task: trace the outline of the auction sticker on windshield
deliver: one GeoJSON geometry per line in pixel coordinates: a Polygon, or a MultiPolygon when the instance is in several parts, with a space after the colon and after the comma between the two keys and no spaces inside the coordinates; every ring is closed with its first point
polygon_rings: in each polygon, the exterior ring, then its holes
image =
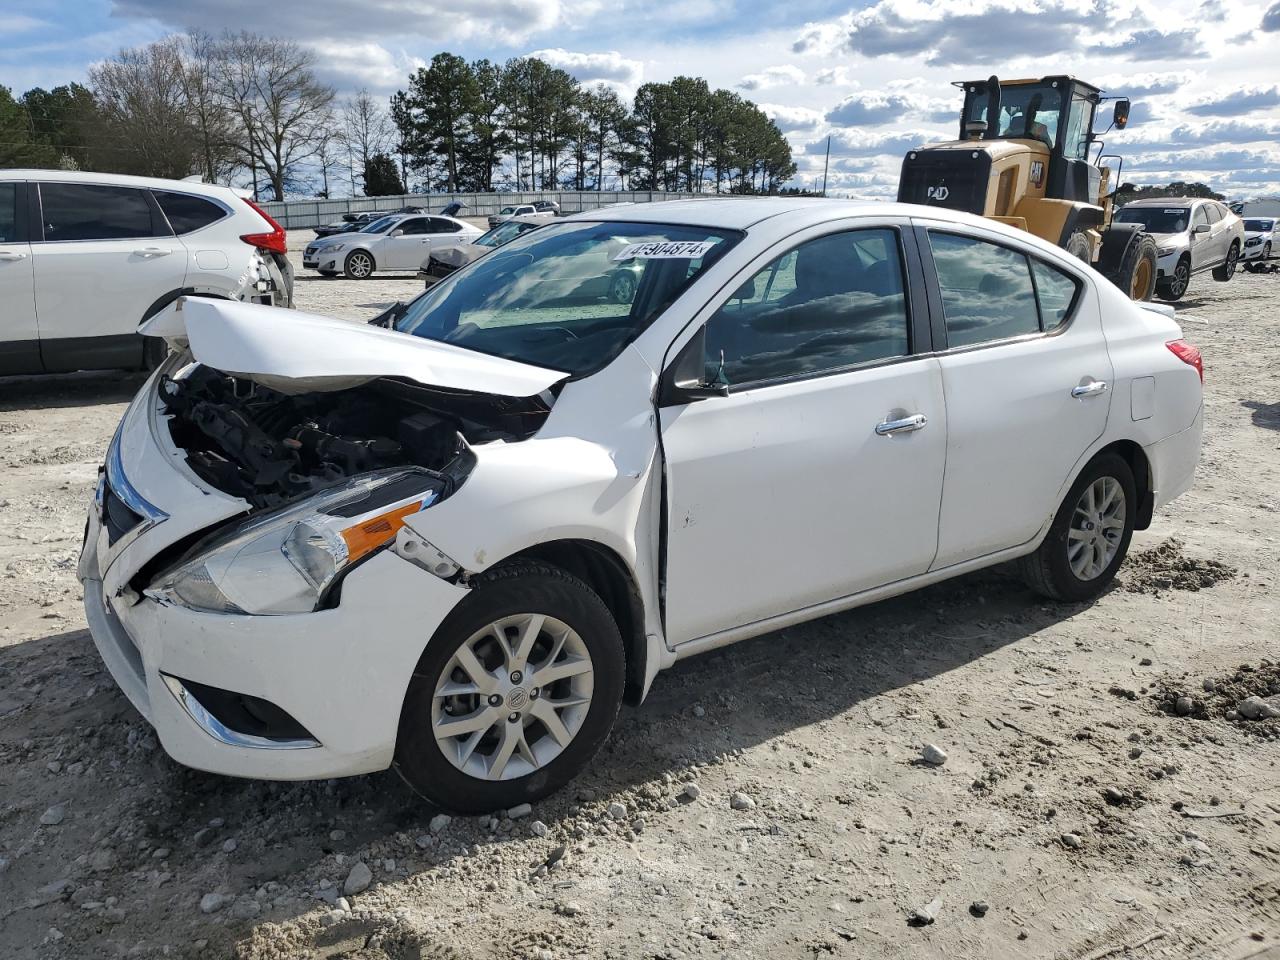
{"type": "Polygon", "coordinates": [[[614,262],[632,259],[697,259],[702,257],[715,246],[717,241],[670,241],[666,242],[652,242],[632,244],[625,247],[613,257],[614,262]]]}

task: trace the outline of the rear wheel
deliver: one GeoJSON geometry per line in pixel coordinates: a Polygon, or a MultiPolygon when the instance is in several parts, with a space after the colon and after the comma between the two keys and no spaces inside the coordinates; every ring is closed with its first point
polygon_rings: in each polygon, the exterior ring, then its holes
{"type": "Polygon", "coordinates": [[[1239,258],[1239,247],[1237,242],[1233,241],[1229,249],[1226,261],[1219,266],[1213,269],[1213,277],[1215,281],[1224,282],[1230,280],[1235,274],[1239,258]]]}
{"type": "Polygon", "coordinates": [[[1136,487],[1130,466],[1121,456],[1108,453],[1097,457],[1087,465],[1064,499],[1043,542],[1035,552],[1020,561],[1021,572],[1028,585],[1038,593],[1055,600],[1077,602],[1095,598],[1109,585],[1126,554],[1133,532],[1137,508],[1136,487]]]}
{"type": "Polygon", "coordinates": [[[1190,273],[1190,259],[1185,255],[1179,259],[1170,277],[1161,280],[1157,285],[1157,293],[1161,299],[1172,302],[1179,300],[1184,294],[1189,285],[1190,273]]]}
{"type": "Polygon", "coordinates": [[[375,267],[373,257],[364,250],[356,250],[348,254],[344,263],[344,272],[346,277],[350,279],[367,279],[373,274],[375,267]]]}
{"type": "Polygon", "coordinates": [[[586,584],[559,568],[539,563],[516,563],[483,575],[430,641],[414,673],[402,711],[396,749],[395,768],[413,789],[436,805],[465,813],[484,813],[538,800],[562,787],[591,760],[609,734],[621,702],[625,669],[621,635],[609,609],[586,584]]]}
{"type": "Polygon", "coordinates": [[[1067,253],[1087,263],[1091,262],[1091,248],[1084,231],[1075,231],[1070,235],[1064,247],[1067,253]]]}

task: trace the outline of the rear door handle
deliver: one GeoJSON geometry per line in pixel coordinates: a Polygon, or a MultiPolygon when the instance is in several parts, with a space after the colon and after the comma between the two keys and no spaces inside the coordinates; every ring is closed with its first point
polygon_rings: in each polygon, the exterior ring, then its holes
{"type": "Polygon", "coordinates": [[[26,259],[29,255],[25,252],[5,251],[0,251],[0,261],[18,261],[26,259]]]}
{"type": "Polygon", "coordinates": [[[165,256],[171,254],[172,250],[164,248],[154,247],[135,249],[135,253],[145,258],[155,258],[165,256]]]}
{"type": "Polygon", "coordinates": [[[875,433],[880,436],[892,436],[897,434],[917,431],[925,427],[928,421],[924,414],[917,413],[901,419],[883,421],[875,426],[875,433]]]}
{"type": "Polygon", "coordinates": [[[1071,391],[1072,398],[1083,398],[1101,395],[1107,390],[1108,386],[1107,382],[1103,381],[1092,381],[1091,383],[1074,387],[1071,391]]]}

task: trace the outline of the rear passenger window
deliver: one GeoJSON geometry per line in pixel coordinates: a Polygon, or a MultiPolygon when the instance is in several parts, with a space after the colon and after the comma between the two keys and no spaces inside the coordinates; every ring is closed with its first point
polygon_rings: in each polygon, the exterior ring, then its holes
{"type": "Polygon", "coordinates": [[[1040,331],[1039,311],[1027,257],[1008,248],[969,237],[930,232],[929,238],[942,299],[949,347],[958,347],[1011,338],[1040,331]]]}
{"type": "Polygon", "coordinates": [[[0,243],[12,242],[17,239],[16,207],[17,185],[13,183],[0,183],[0,243]]]}
{"type": "Polygon", "coordinates": [[[1062,325],[1070,314],[1079,288],[1078,281],[1058,269],[1033,258],[1031,264],[1040,312],[1042,327],[1046,332],[1062,325]]]}
{"type": "Polygon", "coordinates": [[[226,209],[208,200],[191,195],[166,191],[153,191],[153,195],[159,204],[175,234],[182,235],[198,230],[213,223],[227,215],[226,209]]]}
{"type": "Polygon", "coordinates": [[[708,322],[706,330],[706,380],[732,385],[817,374],[909,354],[908,314],[896,231],[866,228],[814,239],[779,257],[738,288],[708,322]]]}
{"type": "Polygon", "coordinates": [[[101,240],[140,238],[156,236],[158,232],[153,229],[151,211],[142,190],[123,187],[69,183],[41,183],[40,188],[44,225],[44,240],[49,241],[101,240]]]}

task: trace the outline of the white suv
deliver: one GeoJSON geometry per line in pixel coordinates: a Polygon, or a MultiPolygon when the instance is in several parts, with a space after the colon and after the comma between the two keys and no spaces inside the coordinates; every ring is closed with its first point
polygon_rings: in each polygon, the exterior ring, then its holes
{"type": "Polygon", "coordinates": [[[1157,296],[1167,301],[1177,301],[1183,296],[1193,275],[1211,269],[1214,279],[1221,282],[1231,279],[1244,249],[1244,228],[1242,220],[1223,204],[1213,200],[1188,198],[1153,198],[1130,202],[1121,209],[1115,219],[1122,223],[1141,223],[1157,242],[1158,255],[1157,296]]]}
{"type": "Polygon", "coordinates": [[[286,256],[285,233],[276,222],[229,187],[182,181],[47,170],[0,170],[0,327],[0,375],[153,366],[163,357],[163,345],[138,335],[137,326],[183,295],[199,295],[280,306],[292,305],[293,274],[286,256]]]}

